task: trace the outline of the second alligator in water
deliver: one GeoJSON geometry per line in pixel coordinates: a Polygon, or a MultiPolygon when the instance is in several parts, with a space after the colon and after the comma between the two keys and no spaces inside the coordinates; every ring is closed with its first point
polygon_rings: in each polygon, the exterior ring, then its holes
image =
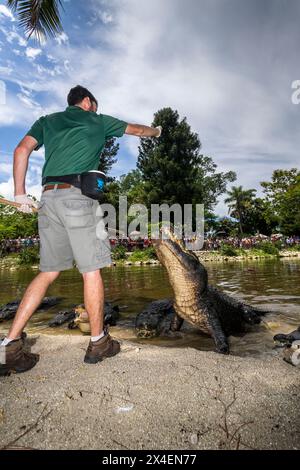
{"type": "MultiPolygon", "coordinates": [[[[0,322],[5,321],[12,320],[15,316],[21,300],[14,300],[0,307],[0,322]]],[[[58,304],[62,299],[61,297],[44,297],[41,303],[37,309],[37,311],[41,310],[44,311],[58,304]]]]}
{"type": "MultiPolygon", "coordinates": [[[[84,329],[85,334],[90,332],[90,328],[87,313],[85,318],[84,314],[85,312],[84,305],[80,304],[75,306],[71,309],[58,312],[48,323],[49,327],[55,327],[63,325],[64,323],[68,323],[68,328],[72,329],[77,328],[78,324],[81,323],[87,324],[84,329]]],[[[112,326],[116,325],[117,321],[119,317],[119,308],[118,306],[106,301],[104,305],[104,324],[112,326]]]]}

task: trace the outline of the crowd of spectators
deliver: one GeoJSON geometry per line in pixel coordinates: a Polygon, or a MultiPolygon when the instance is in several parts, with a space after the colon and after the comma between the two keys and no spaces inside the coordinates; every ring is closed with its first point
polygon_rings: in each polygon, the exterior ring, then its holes
{"type": "Polygon", "coordinates": [[[130,237],[126,239],[124,238],[115,238],[110,240],[111,247],[112,249],[116,246],[124,246],[127,252],[133,251],[136,249],[142,249],[147,248],[152,245],[151,239],[144,238],[131,239],[130,237]]]}
{"type": "MultiPolygon", "coordinates": [[[[259,235],[241,238],[237,237],[217,237],[219,236],[212,237],[206,236],[202,248],[197,248],[198,244],[196,239],[184,239],[185,242],[189,242],[191,249],[194,243],[196,251],[198,249],[210,251],[220,249],[223,244],[228,244],[235,248],[239,248],[248,249],[257,247],[263,242],[269,242],[283,248],[298,245],[300,244],[300,237],[296,236],[286,237],[280,234],[276,234],[269,237],[263,235],[259,235]]],[[[151,239],[145,239],[139,238],[134,240],[129,238],[127,239],[116,239],[110,240],[112,248],[118,245],[121,245],[125,247],[127,251],[132,251],[135,249],[141,249],[146,248],[152,245],[151,239]]]]}
{"type": "Polygon", "coordinates": [[[275,244],[279,247],[283,248],[288,247],[295,246],[300,244],[300,237],[298,236],[285,237],[280,234],[276,234],[269,237],[263,235],[259,235],[248,237],[243,238],[235,237],[214,237],[205,239],[203,249],[209,251],[216,250],[220,249],[223,244],[231,245],[234,248],[238,248],[249,249],[257,247],[263,242],[269,242],[275,244]]]}
{"type": "Polygon", "coordinates": [[[2,255],[7,255],[11,253],[15,253],[20,251],[25,248],[28,248],[39,245],[39,237],[36,235],[37,236],[19,237],[15,239],[5,239],[1,241],[1,247],[0,252],[1,250],[2,255]]]}
{"type": "MultiPolygon", "coordinates": [[[[220,249],[223,244],[229,245],[235,248],[241,248],[246,249],[255,248],[263,242],[270,242],[280,246],[283,248],[300,245],[300,237],[298,236],[285,237],[279,234],[268,237],[262,235],[258,235],[244,238],[219,236],[205,238],[202,250],[211,251],[220,249]]],[[[38,234],[34,236],[24,237],[25,238],[19,237],[15,239],[6,239],[1,241],[0,253],[5,256],[5,255],[18,252],[25,248],[28,248],[39,245],[39,239],[38,234]]],[[[142,249],[147,248],[152,245],[151,239],[144,238],[130,239],[115,238],[110,240],[112,250],[115,246],[124,246],[127,252],[133,251],[136,249],[142,249]]],[[[186,241],[193,242],[193,240],[184,240],[186,241]]],[[[198,248],[195,244],[195,249],[200,249],[198,248]]]]}

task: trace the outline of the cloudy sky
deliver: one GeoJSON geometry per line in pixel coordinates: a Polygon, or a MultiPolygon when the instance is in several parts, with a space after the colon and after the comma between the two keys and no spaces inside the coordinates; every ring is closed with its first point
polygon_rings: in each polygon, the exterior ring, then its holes
{"type": "MultiPolygon", "coordinates": [[[[235,170],[238,177],[236,184],[260,190],[260,181],[270,178],[274,169],[299,166],[300,133],[299,129],[300,107],[292,103],[292,82],[300,78],[299,54],[300,42],[300,0],[150,0],[74,0],[64,1],[65,11],[63,15],[64,34],[40,46],[32,40],[27,42],[14,17],[5,6],[6,2],[0,0],[0,194],[12,198],[12,154],[15,146],[38,116],[65,109],[67,91],[78,83],[89,88],[99,98],[101,112],[132,122],[151,125],[154,112],[165,106],[177,109],[181,117],[186,116],[193,130],[199,134],[203,153],[212,156],[222,171],[235,170]]],[[[119,140],[120,146],[119,159],[113,170],[113,175],[120,175],[135,167],[138,141],[135,137],[125,136],[119,140]]],[[[39,197],[40,192],[40,177],[43,160],[43,151],[32,153],[27,180],[27,191],[39,197]]],[[[221,200],[216,210],[221,216],[227,212],[221,200]]]]}

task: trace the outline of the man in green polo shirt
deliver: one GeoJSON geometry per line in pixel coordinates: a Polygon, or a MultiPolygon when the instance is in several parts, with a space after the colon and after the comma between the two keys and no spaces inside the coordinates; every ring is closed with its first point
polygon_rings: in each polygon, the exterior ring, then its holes
{"type": "MultiPolygon", "coordinates": [[[[67,183],[60,183],[54,179],[45,183],[38,211],[38,216],[40,243],[40,272],[30,284],[26,290],[8,335],[2,342],[1,347],[4,351],[5,363],[0,364],[0,375],[29,370],[37,363],[40,356],[23,351],[24,336],[23,329],[41,302],[49,286],[59,275],[62,270],[73,268],[74,261],[83,278],[85,307],[88,313],[91,327],[91,339],[84,359],[85,363],[95,363],[117,354],[120,350],[120,344],[111,338],[103,323],[104,291],[100,269],[111,264],[110,246],[108,238],[104,239],[98,238],[96,228],[101,216],[98,202],[82,194],[80,188],[67,183]]],[[[97,114],[98,103],[95,97],[83,86],[75,86],[68,94],[68,106],[65,111],[43,116],[36,121],[17,147],[14,154],[14,169],[15,201],[21,204],[20,211],[31,212],[35,202],[26,196],[25,181],[30,154],[44,145],[45,149],[45,162],[42,173],[43,177],[79,174],[98,168],[100,155],[108,138],[115,137],[122,137],[124,133],[140,137],[160,137],[161,127],[155,128],[136,124],[132,124],[105,114],[97,114]]]]}

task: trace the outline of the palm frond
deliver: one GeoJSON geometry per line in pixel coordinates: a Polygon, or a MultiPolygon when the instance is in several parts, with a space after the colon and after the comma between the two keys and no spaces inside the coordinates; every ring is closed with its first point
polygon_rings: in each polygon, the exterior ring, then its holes
{"type": "Polygon", "coordinates": [[[34,33],[38,40],[42,40],[47,36],[55,37],[63,31],[60,15],[60,8],[63,8],[62,0],[7,0],[7,4],[10,9],[17,14],[19,24],[24,30],[29,39],[34,33]]]}

